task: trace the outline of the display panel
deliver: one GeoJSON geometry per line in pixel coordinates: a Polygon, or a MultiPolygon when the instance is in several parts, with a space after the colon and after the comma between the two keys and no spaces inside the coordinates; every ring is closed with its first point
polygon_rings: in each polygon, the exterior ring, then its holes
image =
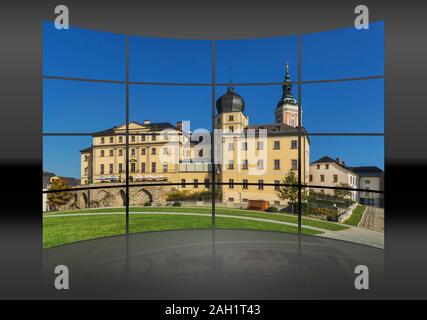
{"type": "MultiPolygon", "coordinates": [[[[342,222],[316,214],[319,203],[328,204],[333,197],[350,189],[366,189],[365,169],[375,166],[383,173],[383,155],[384,107],[382,70],[383,56],[381,47],[382,27],[381,23],[363,36],[342,29],[324,33],[325,43],[338,42],[342,37],[369,38],[371,46],[365,50],[373,54],[371,63],[362,55],[360,64],[356,67],[352,44],[347,40],[333,53],[321,57],[316,67],[311,65],[311,55],[320,49],[318,34],[278,37],[266,39],[202,41],[148,38],[135,36],[122,36],[72,29],[59,48],[54,50],[52,43],[59,41],[55,32],[45,25],[44,124],[45,140],[70,135],[79,142],[88,140],[87,147],[75,152],[66,151],[62,154],[79,159],[80,173],[72,173],[79,182],[75,187],[98,196],[103,190],[107,195],[97,204],[91,200],[81,208],[73,207],[83,214],[94,207],[93,215],[107,220],[114,215],[113,225],[130,233],[184,229],[244,229],[320,235],[348,229],[342,222]],[[337,155],[354,164],[349,170],[355,170],[352,184],[342,186],[339,179],[316,184],[312,170],[324,158],[322,154],[337,155]],[[75,69],[57,60],[55,50],[65,50],[68,45],[75,51],[75,69]],[[322,187],[332,191],[331,199],[320,199],[322,187]],[[373,139],[360,142],[358,136],[380,136],[379,143],[373,139]],[[372,77],[355,81],[341,81],[340,77],[359,77],[372,77]],[[119,49],[100,53],[107,46],[115,46],[119,49]],[[343,55],[342,60],[331,57],[338,52],[343,55]],[[337,83],[321,81],[336,77],[337,83]],[[79,51],[90,51],[85,59],[79,51]],[[352,66],[347,70],[339,65],[343,63],[352,66]],[[72,37],[72,31],[85,36],[72,37]],[[100,64],[119,59],[104,67],[100,64]],[[84,45],[94,37],[91,47],[84,45]],[[336,137],[347,136],[345,143],[336,137]],[[126,67],[121,77],[123,60],[126,67]],[[308,204],[308,193],[312,201],[308,204]]],[[[369,193],[384,194],[379,181],[378,189],[367,191],[347,191],[356,195],[349,206],[382,207],[383,197],[371,197],[369,193]]],[[[60,149],[45,143],[46,172],[51,167],[57,168],[51,160],[60,149]]],[[[52,189],[53,180],[49,178],[44,196],[56,193],[52,189]]],[[[60,162],[59,171],[68,172],[67,161],[60,162]]],[[[65,207],[44,215],[59,214],[65,207]]],[[[79,241],[77,236],[69,240],[57,243],[79,241]]],[[[332,163],[342,163],[333,156],[332,163]]],[[[80,189],[70,197],[75,199],[80,189]]],[[[108,232],[93,236],[108,236],[108,232]]]]}

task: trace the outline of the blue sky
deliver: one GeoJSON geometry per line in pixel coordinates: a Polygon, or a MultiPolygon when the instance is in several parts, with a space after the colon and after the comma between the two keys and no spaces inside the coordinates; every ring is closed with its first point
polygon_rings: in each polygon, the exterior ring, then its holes
{"type": "MultiPolygon", "coordinates": [[[[382,79],[375,80],[314,84],[303,84],[302,89],[303,124],[309,132],[384,132],[384,84],[382,79]]],[[[124,123],[125,115],[125,88],[123,84],[96,83],[45,79],[43,83],[43,132],[94,132],[124,123]]],[[[304,35],[302,45],[302,80],[331,79],[384,75],[384,26],[382,22],[371,24],[370,30],[342,29],[304,35]]],[[[47,75],[106,80],[125,80],[125,35],[74,28],[67,30],[55,30],[50,22],[43,23],[43,74],[47,75]]],[[[212,73],[212,50],[210,41],[192,40],[162,39],[133,36],[129,38],[130,80],[139,82],[211,83],[212,73]]],[[[297,81],[297,39],[294,35],[264,39],[216,41],[216,83],[228,83],[230,79],[235,83],[279,82],[284,79],[285,63],[289,61],[292,80],[297,81]]],[[[148,119],[155,122],[190,120],[193,128],[211,128],[211,87],[195,86],[188,87],[132,84],[130,88],[130,119],[138,121],[148,119]]],[[[383,168],[384,156],[383,138],[373,137],[312,137],[311,159],[315,160],[326,154],[332,157],[341,157],[350,165],[376,165],[383,168]]],[[[44,137],[43,168],[61,175],[78,177],[80,173],[79,150],[90,145],[90,137],[44,137]]],[[[281,85],[263,86],[236,86],[235,89],[246,101],[246,113],[252,123],[274,123],[274,109],[281,96],[281,85]]],[[[226,86],[217,86],[216,99],[226,91],[226,86]]],[[[293,92],[297,99],[297,85],[293,92]]]]}

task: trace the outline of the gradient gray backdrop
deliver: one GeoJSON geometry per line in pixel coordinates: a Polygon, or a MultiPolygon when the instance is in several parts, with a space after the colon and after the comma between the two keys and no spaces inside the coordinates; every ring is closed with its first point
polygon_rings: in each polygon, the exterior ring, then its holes
{"type": "Polygon", "coordinates": [[[390,1],[269,1],[149,1],[74,1],[2,1],[0,5],[0,71],[1,149],[0,153],[2,184],[0,218],[0,298],[42,298],[41,279],[42,222],[41,213],[41,111],[41,64],[42,60],[41,21],[54,19],[54,6],[65,3],[70,9],[70,24],[85,28],[163,37],[208,38],[248,38],[319,31],[351,26],[354,17],[353,8],[358,4],[368,4],[372,20],[385,20],[385,78],[386,218],[386,265],[387,287],[381,298],[427,298],[427,211],[421,199],[425,198],[425,190],[419,183],[426,182],[427,145],[426,140],[427,98],[426,91],[427,65],[425,59],[427,55],[426,29],[427,2],[415,1],[394,2],[390,1]]]}

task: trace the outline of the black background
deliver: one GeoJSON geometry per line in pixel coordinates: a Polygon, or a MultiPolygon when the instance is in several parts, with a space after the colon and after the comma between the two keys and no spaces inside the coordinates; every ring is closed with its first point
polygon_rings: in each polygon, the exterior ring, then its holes
{"type": "MultiPolygon", "coordinates": [[[[42,143],[41,71],[42,61],[41,20],[53,20],[55,5],[64,4],[70,8],[70,24],[85,28],[150,36],[196,38],[250,38],[328,30],[352,25],[354,18],[354,7],[361,3],[353,1],[275,1],[265,0],[257,2],[243,1],[157,1],[149,2],[121,0],[117,1],[60,1],[2,1],[0,13],[0,76],[1,144],[0,159],[2,183],[0,221],[0,298],[42,298],[42,217],[41,213],[42,143]]],[[[427,55],[426,30],[427,2],[363,1],[369,7],[371,21],[385,20],[385,190],[386,194],[385,245],[386,290],[377,298],[427,298],[427,216],[423,184],[426,180],[427,146],[426,139],[427,99],[426,90],[427,64],[425,60],[427,55]]]]}

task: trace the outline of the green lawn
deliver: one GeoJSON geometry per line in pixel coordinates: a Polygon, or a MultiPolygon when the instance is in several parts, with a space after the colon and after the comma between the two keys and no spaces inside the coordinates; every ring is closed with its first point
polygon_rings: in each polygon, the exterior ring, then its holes
{"type": "MultiPolygon", "coordinates": [[[[240,216],[259,218],[298,224],[298,220],[297,216],[288,214],[275,214],[249,210],[229,208],[216,208],[216,214],[240,216]]],[[[211,208],[207,207],[131,207],[129,212],[167,212],[190,213],[198,213],[211,214],[211,208]]],[[[337,231],[347,229],[348,227],[344,225],[321,220],[302,217],[302,223],[303,225],[315,227],[331,231],[337,231]]],[[[80,210],[56,212],[59,214],[80,213],[111,212],[124,212],[124,208],[102,208],[98,209],[80,210]]]]}
{"type": "Polygon", "coordinates": [[[344,225],[345,224],[353,226],[357,226],[359,223],[362,217],[365,210],[365,206],[363,205],[357,205],[357,206],[353,211],[351,215],[348,219],[344,221],[344,225]]]}
{"type": "MultiPolygon", "coordinates": [[[[125,229],[125,221],[122,214],[112,215],[104,215],[51,217],[45,216],[43,220],[43,247],[47,248],[64,244],[103,237],[123,234],[125,229]]],[[[130,233],[166,230],[191,229],[207,229],[211,228],[211,217],[198,216],[172,215],[164,215],[149,214],[145,215],[132,215],[130,221],[130,233]]],[[[243,229],[273,231],[292,233],[297,233],[297,227],[264,222],[246,220],[229,218],[216,217],[216,227],[223,229],[243,229]]],[[[304,228],[302,228],[302,233],[312,235],[320,234],[321,232],[304,228]]],[[[143,208],[149,210],[160,209],[158,208],[143,208]]],[[[110,212],[114,209],[108,209],[104,211],[110,212]]],[[[124,209],[115,209],[121,211],[124,209]]]]}

